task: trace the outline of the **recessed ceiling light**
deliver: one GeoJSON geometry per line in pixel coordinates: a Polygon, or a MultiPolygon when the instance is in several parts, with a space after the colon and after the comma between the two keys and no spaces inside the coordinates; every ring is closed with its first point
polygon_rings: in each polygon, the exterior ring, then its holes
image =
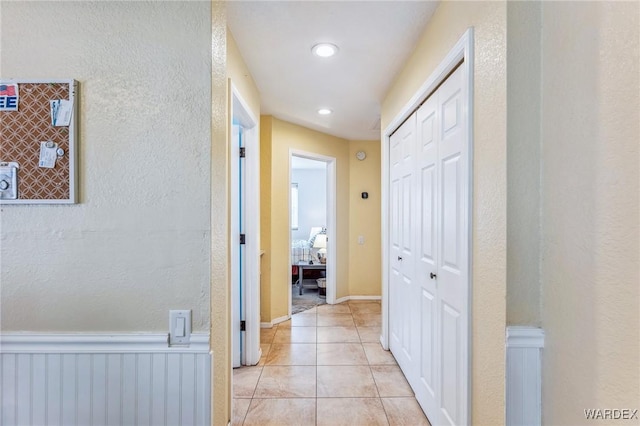
{"type": "Polygon", "coordinates": [[[336,54],[339,48],[335,45],[330,43],[318,43],[312,47],[312,53],[317,56],[322,57],[330,57],[336,54]]]}
{"type": "Polygon", "coordinates": [[[323,115],[328,115],[332,113],[332,111],[331,109],[323,108],[317,111],[318,114],[323,115]]]}

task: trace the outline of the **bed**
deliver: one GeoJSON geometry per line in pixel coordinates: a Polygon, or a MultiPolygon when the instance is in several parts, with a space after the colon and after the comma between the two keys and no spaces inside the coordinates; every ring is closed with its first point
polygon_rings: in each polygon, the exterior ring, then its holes
{"type": "MultiPolygon", "coordinates": [[[[326,234],[326,228],[320,227],[312,227],[310,233],[309,240],[293,239],[291,242],[291,268],[292,282],[295,285],[299,284],[298,281],[298,268],[297,264],[301,262],[318,261],[313,252],[313,243],[317,235],[322,233],[326,234]]],[[[324,276],[324,272],[312,270],[304,270],[304,279],[311,278],[320,278],[324,276]]]]}
{"type": "Polygon", "coordinates": [[[291,243],[291,264],[293,267],[300,262],[311,260],[311,246],[309,240],[297,240],[293,239],[291,243]]]}

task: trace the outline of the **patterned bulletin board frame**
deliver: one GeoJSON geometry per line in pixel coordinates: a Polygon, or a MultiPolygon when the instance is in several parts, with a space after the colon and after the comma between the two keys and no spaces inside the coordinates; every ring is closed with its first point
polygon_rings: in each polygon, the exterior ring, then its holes
{"type": "Polygon", "coordinates": [[[77,202],[76,153],[76,136],[78,111],[77,98],[77,80],[27,80],[17,79],[0,81],[0,85],[18,84],[19,103],[17,111],[0,111],[0,162],[13,162],[18,163],[17,199],[0,199],[0,204],[72,204],[77,202]],[[69,100],[73,108],[70,126],[52,126],[50,100],[69,100]],[[56,158],[55,167],[51,168],[39,167],[41,142],[48,141],[55,143],[64,153],[56,158]]]}

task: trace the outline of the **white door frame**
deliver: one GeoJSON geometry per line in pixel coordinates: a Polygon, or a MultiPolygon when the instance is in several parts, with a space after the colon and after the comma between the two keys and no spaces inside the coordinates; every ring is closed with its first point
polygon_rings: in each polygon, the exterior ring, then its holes
{"type": "MultiPolygon", "coordinates": [[[[328,304],[336,304],[337,244],[337,232],[336,228],[337,222],[336,191],[336,158],[332,157],[296,149],[289,149],[289,169],[288,188],[290,188],[292,183],[291,164],[293,156],[324,162],[327,164],[326,173],[327,203],[327,238],[330,245],[327,250],[326,283],[326,300],[328,304]]],[[[291,215],[289,214],[289,254],[288,258],[289,262],[292,256],[291,243],[292,238],[291,225],[291,215]]],[[[291,317],[292,296],[289,290],[288,316],[291,317]]],[[[291,211],[291,197],[289,189],[288,194],[288,200],[289,212],[291,211]]],[[[289,288],[294,284],[291,282],[289,288]]]]}
{"type": "Polygon", "coordinates": [[[464,73],[464,86],[463,91],[467,103],[462,107],[466,109],[468,119],[467,122],[466,137],[469,152],[468,173],[469,196],[468,201],[468,216],[463,226],[468,239],[468,265],[467,284],[469,290],[467,304],[468,315],[467,352],[462,355],[466,358],[465,367],[466,386],[465,393],[467,397],[466,412],[462,415],[463,424],[470,424],[471,402],[471,388],[472,314],[471,306],[472,298],[472,254],[473,250],[472,229],[473,193],[473,77],[474,44],[473,28],[469,27],[455,45],[409,101],[384,130],[381,149],[382,159],[382,266],[382,325],[380,341],[385,349],[389,350],[389,283],[390,265],[389,261],[390,225],[390,187],[389,183],[390,175],[389,163],[390,157],[389,146],[391,134],[425,101],[460,63],[464,73]]]}
{"type": "MultiPolygon", "coordinates": [[[[245,211],[250,213],[245,215],[245,230],[246,238],[244,263],[245,267],[244,308],[243,314],[246,326],[243,345],[241,365],[256,365],[260,359],[260,200],[260,161],[259,122],[253,114],[235,86],[231,83],[231,94],[230,135],[229,146],[231,157],[231,171],[230,182],[231,200],[238,200],[238,189],[239,185],[236,164],[239,154],[235,148],[233,127],[235,123],[243,127],[245,139],[245,211]]],[[[232,278],[239,269],[239,259],[237,255],[240,246],[239,235],[234,235],[234,229],[238,234],[238,208],[237,203],[231,203],[231,272],[232,278]]],[[[232,342],[235,337],[233,330],[239,327],[240,316],[237,310],[239,306],[232,306],[232,342]]]]}

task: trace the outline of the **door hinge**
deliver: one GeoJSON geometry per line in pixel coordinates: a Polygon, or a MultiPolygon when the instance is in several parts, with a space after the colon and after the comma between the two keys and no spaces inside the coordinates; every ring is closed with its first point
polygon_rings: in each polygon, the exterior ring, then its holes
{"type": "Polygon", "coordinates": [[[239,154],[240,158],[245,158],[246,153],[245,151],[245,147],[240,147],[239,150],[239,154]]]}
{"type": "Polygon", "coordinates": [[[244,321],[240,321],[240,331],[246,331],[246,321],[242,320],[244,321]]]}
{"type": "Polygon", "coordinates": [[[240,245],[245,244],[246,238],[245,234],[240,234],[240,245]]]}

